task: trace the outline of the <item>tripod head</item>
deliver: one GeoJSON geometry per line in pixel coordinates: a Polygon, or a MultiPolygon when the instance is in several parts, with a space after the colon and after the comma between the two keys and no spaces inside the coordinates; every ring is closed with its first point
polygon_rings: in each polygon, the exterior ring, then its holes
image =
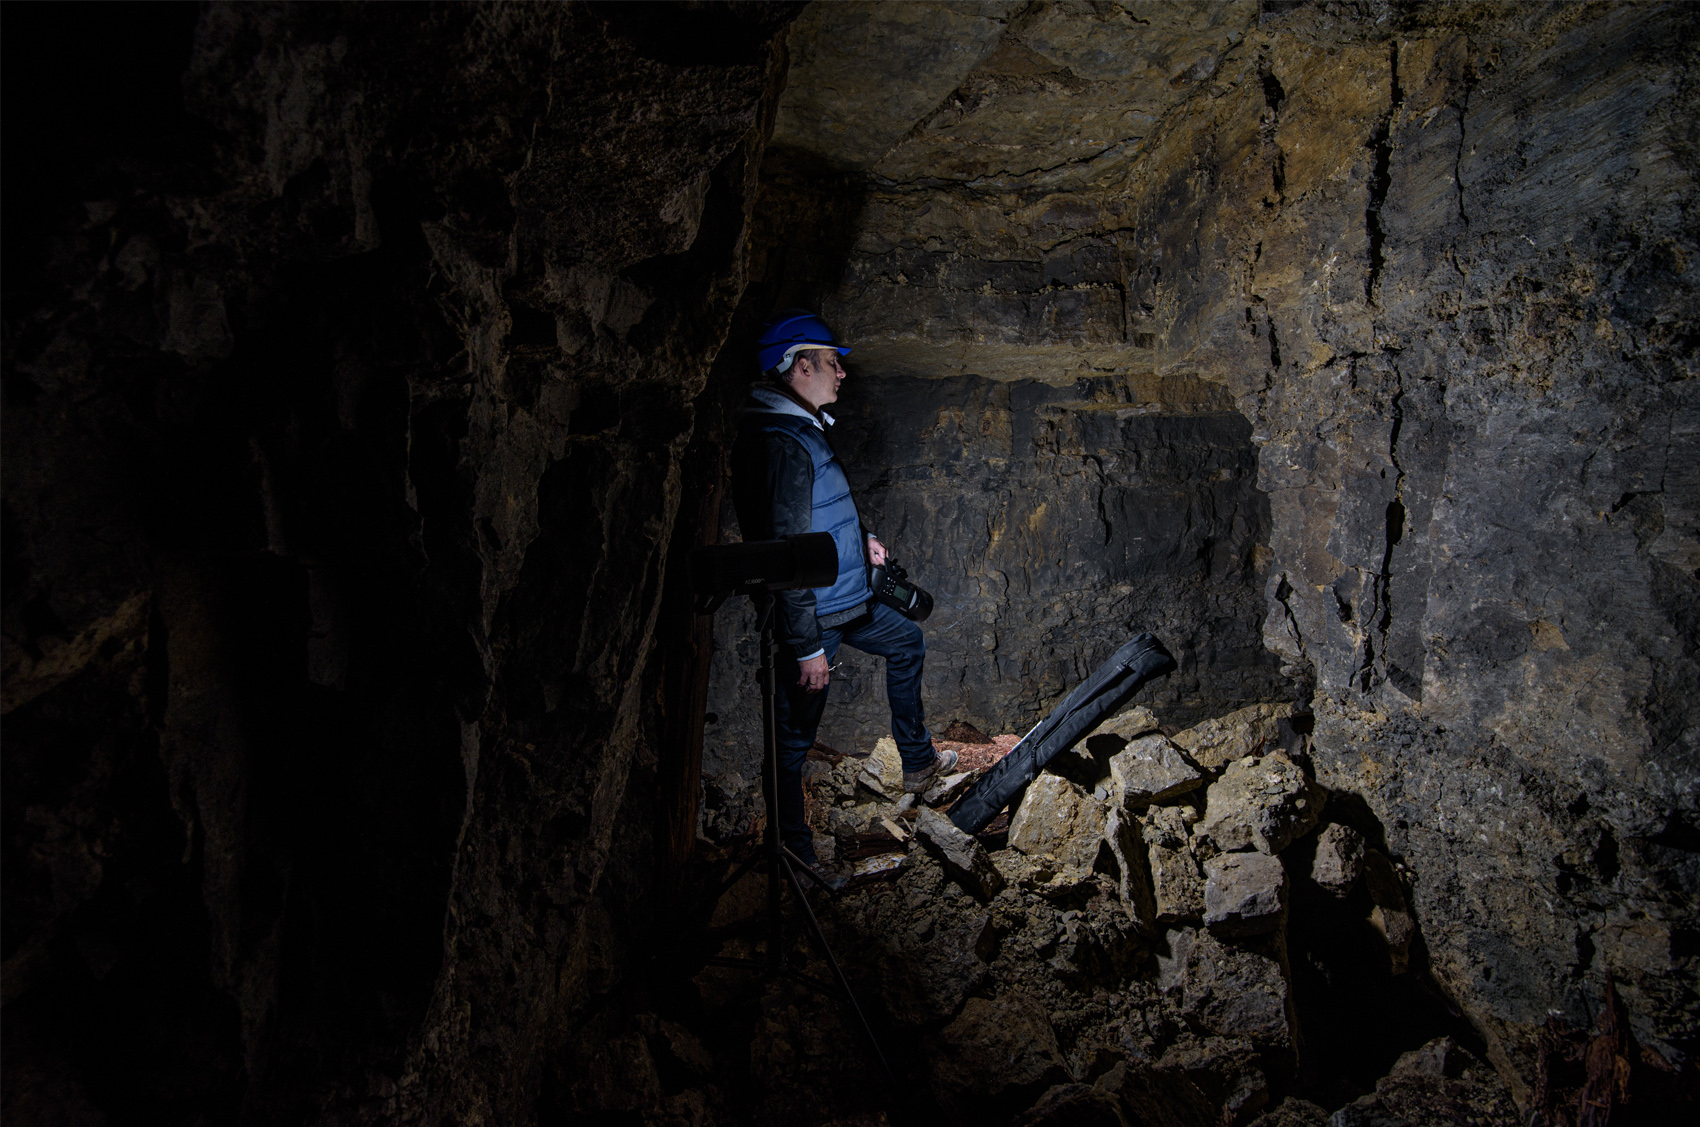
{"type": "Polygon", "coordinates": [[[832,586],[838,575],[838,551],[830,533],[822,532],[787,536],[782,539],[697,548],[690,555],[690,569],[697,613],[711,614],[731,595],[756,595],[778,590],[832,586]]]}

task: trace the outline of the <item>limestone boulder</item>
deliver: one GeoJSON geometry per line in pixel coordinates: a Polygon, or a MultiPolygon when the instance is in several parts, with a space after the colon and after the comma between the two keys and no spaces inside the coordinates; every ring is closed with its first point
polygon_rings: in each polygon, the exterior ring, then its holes
{"type": "Polygon", "coordinates": [[[1349,894],[1362,872],[1365,850],[1364,839],[1359,832],[1347,826],[1335,823],[1325,827],[1318,836],[1316,849],[1311,868],[1311,880],[1332,895],[1340,899],[1349,894]]]}
{"type": "MultiPolygon", "coordinates": [[[[881,917],[880,953],[867,966],[876,972],[880,1000],[895,1022],[904,1026],[935,1025],[956,1012],[968,995],[984,987],[988,971],[983,956],[992,926],[990,911],[964,896],[960,907],[941,903],[938,910],[913,911],[905,904],[890,908],[881,917]]],[[[924,850],[916,850],[898,881],[899,891],[907,897],[930,881],[926,869],[933,863],[924,850]]]]}
{"type": "Polygon", "coordinates": [[[1204,883],[1196,861],[1188,850],[1151,846],[1148,851],[1153,890],[1154,913],[1160,924],[1201,919],[1204,909],[1204,883]]]}
{"type": "Polygon", "coordinates": [[[853,801],[857,795],[858,778],[863,769],[864,760],[846,757],[831,767],[828,773],[816,783],[817,793],[833,801],[853,801]]]}
{"type": "Polygon", "coordinates": [[[859,786],[878,799],[885,801],[894,801],[897,796],[902,793],[901,785],[889,791],[886,784],[876,772],[864,766],[858,771],[855,781],[859,786]]]}
{"type": "Polygon", "coordinates": [[[1284,868],[1279,858],[1253,851],[1218,855],[1205,863],[1204,922],[1216,935],[1233,937],[1266,933],[1279,930],[1284,923],[1287,900],[1287,882],[1284,868]]]}
{"type": "Polygon", "coordinates": [[[862,834],[881,832],[885,821],[895,817],[898,812],[894,804],[863,795],[864,801],[850,805],[830,807],[826,813],[826,830],[836,837],[847,838],[862,834]]]}
{"type": "Polygon", "coordinates": [[[1043,772],[1061,776],[1088,790],[1093,790],[1102,787],[1107,780],[1109,771],[1108,754],[1111,749],[1100,743],[1095,751],[1083,740],[1057,754],[1045,765],[1043,772]]]}
{"type": "Polygon", "coordinates": [[[1130,1059],[1117,1062],[1094,1085],[1117,1095],[1134,1120],[1151,1127],[1192,1127],[1203,1124],[1242,1124],[1268,1102],[1268,1085],[1257,1046],[1243,1038],[1211,1036],[1183,1038],[1155,1060],[1130,1059]]]}
{"type": "Polygon", "coordinates": [[[1441,1080],[1458,1075],[1467,1064],[1467,1057],[1451,1037],[1439,1037],[1420,1047],[1403,1053],[1395,1062],[1388,1077],[1396,1080],[1441,1080]]]}
{"type": "MultiPolygon", "coordinates": [[[[1223,1124],[1239,1124],[1266,1105],[1269,1098],[1269,1079],[1264,1070],[1268,1063],[1252,1042],[1242,1037],[1224,1036],[1186,1038],[1169,1047],[1155,1063],[1155,1071],[1183,1081],[1202,1094],[1217,1112],[1210,1121],[1223,1124]]],[[[1189,1122],[1187,1118],[1175,1117],[1175,1125],[1189,1122]]]]}
{"type": "Polygon", "coordinates": [[[1199,787],[1205,780],[1205,774],[1191,763],[1171,741],[1158,731],[1137,737],[1109,759],[1109,798],[1113,805],[1136,809],[1175,798],[1199,787]]]}
{"type": "Polygon", "coordinates": [[[1149,932],[1155,929],[1157,914],[1151,886],[1147,851],[1140,824],[1125,811],[1112,806],[1107,817],[1104,838],[1116,863],[1118,872],[1118,891],[1131,917],[1143,931],[1149,932]]]}
{"type": "Polygon", "coordinates": [[[1246,1127],[1327,1127],[1330,1117],[1329,1112],[1319,1105],[1295,1096],[1289,1096],[1274,1108],[1252,1121],[1246,1127]]]}
{"type": "Polygon", "coordinates": [[[1156,718],[1149,709],[1142,705],[1126,709],[1115,716],[1103,722],[1083,737],[1081,744],[1091,756],[1107,764],[1109,758],[1140,737],[1160,730],[1156,718]]]}
{"type": "Polygon", "coordinates": [[[1324,803],[1325,791],[1309,780],[1300,767],[1280,756],[1236,760],[1208,790],[1205,816],[1196,829],[1196,836],[1218,852],[1230,852],[1252,849],[1275,855],[1316,825],[1324,803]]]}
{"type": "Polygon", "coordinates": [[[1181,850],[1188,849],[1191,836],[1191,827],[1197,820],[1196,813],[1191,807],[1179,806],[1161,806],[1148,809],[1139,815],[1145,839],[1149,845],[1181,850]]]}
{"type": "MultiPolygon", "coordinates": [[[[1496,1070],[1445,1036],[1402,1055],[1375,1087],[1375,1092],[1336,1113],[1346,1124],[1361,1125],[1395,1122],[1414,1124],[1476,1122],[1489,1123],[1519,1122],[1512,1093],[1496,1070]]],[[[1661,1121],[1679,1121],[1667,1115],[1661,1121]]],[[[1656,1111],[1648,1119],[1660,1119],[1656,1111]]]]}
{"type": "Polygon", "coordinates": [[[964,1121],[1001,1110],[1005,1119],[1011,1106],[1026,1106],[1050,1086],[1069,1081],[1066,1065],[1044,1005],[1037,999],[1016,990],[993,999],[969,998],[959,1015],[937,1034],[932,1069],[935,1090],[947,1108],[964,1121]]]}
{"type": "Polygon", "coordinates": [[[870,993],[898,1026],[938,1026],[958,1012],[966,998],[982,989],[988,972],[986,961],[996,931],[991,910],[953,882],[945,864],[933,850],[922,845],[902,854],[880,856],[904,859],[900,868],[875,888],[845,894],[857,898],[856,926],[846,927],[843,917],[824,922],[838,958],[848,967],[857,967],[871,984],[870,993]]]}
{"type": "Polygon", "coordinates": [[[1043,854],[1033,857],[1014,849],[1007,848],[990,853],[992,861],[1008,885],[1049,900],[1071,900],[1090,891],[1090,886],[1107,878],[1090,870],[1065,869],[1053,855],[1043,854]]]}
{"type": "Polygon", "coordinates": [[[1085,736],[1087,740],[1104,736],[1119,737],[1125,744],[1145,734],[1158,731],[1160,727],[1156,718],[1149,708],[1143,705],[1136,705],[1124,709],[1112,717],[1102,722],[1085,736]]]}
{"type": "Polygon", "coordinates": [[[983,901],[991,899],[1005,887],[1005,879],[993,863],[988,853],[977,839],[956,827],[948,818],[928,807],[921,806],[917,815],[915,835],[925,848],[940,860],[948,876],[983,901]]]}
{"type": "Polygon", "coordinates": [[[1061,929],[1054,934],[1054,953],[1047,961],[1051,972],[1057,979],[1077,989],[1091,989],[1106,982],[1119,980],[1135,968],[1146,945],[1140,924],[1126,913],[1113,896],[1092,896],[1082,908],[1065,907],[1057,920],[1061,929]]]}
{"type": "Polygon", "coordinates": [[[1378,850],[1368,849],[1364,853],[1363,876],[1373,904],[1370,921],[1387,943],[1393,974],[1404,973],[1408,966],[1409,948],[1416,935],[1416,923],[1405,898],[1402,883],[1391,861],[1378,850]]]}
{"type": "Polygon", "coordinates": [[[1056,775],[1040,774],[1029,786],[1010,824],[1008,846],[1032,857],[1051,856],[1062,872],[1083,874],[1092,871],[1107,824],[1108,806],[1068,780],[1056,775]]]}
{"type": "Polygon", "coordinates": [[[1055,1086],[1045,1092],[1033,1106],[1016,1118],[1013,1127],[1127,1127],[1128,1121],[1121,1109],[1121,1102],[1114,1093],[1081,1083],[1069,1083],[1055,1086]]]}
{"type": "Polygon", "coordinates": [[[1174,742],[1187,752],[1199,765],[1211,770],[1219,770],[1235,761],[1280,746],[1279,720],[1293,716],[1295,706],[1285,703],[1262,703],[1247,707],[1197,725],[1174,736],[1174,742]]]}
{"type": "Polygon", "coordinates": [[[960,797],[979,776],[978,771],[965,771],[934,777],[920,795],[920,800],[927,805],[936,807],[947,806],[960,797]]]}
{"type": "Polygon", "coordinates": [[[1154,911],[1158,922],[1165,923],[1201,919],[1204,909],[1204,882],[1197,863],[1189,847],[1189,830],[1182,810],[1175,807],[1155,807],[1147,812],[1141,823],[1152,887],[1154,911]]]}
{"type": "Polygon", "coordinates": [[[1181,1015],[1197,1030],[1233,1037],[1243,1037],[1264,1046],[1291,1047],[1295,1042],[1295,1023],[1285,947],[1278,935],[1229,944],[1201,929],[1186,928],[1168,932],[1169,955],[1159,957],[1159,986],[1178,996],[1181,1015]]]}
{"type": "Polygon", "coordinates": [[[877,740],[869,758],[863,763],[879,781],[881,787],[888,796],[894,800],[903,794],[903,767],[900,753],[892,737],[886,736],[877,740]]]}

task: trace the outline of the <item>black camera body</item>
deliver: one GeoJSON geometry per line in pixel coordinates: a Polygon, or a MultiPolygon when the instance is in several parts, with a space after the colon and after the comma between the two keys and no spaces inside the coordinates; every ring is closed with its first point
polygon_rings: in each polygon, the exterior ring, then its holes
{"type": "Polygon", "coordinates": [[[908,618],[917,622],[924,621],[930,614],[934,605],[933,596],[909,580],[905,569],[889,560],[884,565],[870,565],[870,585],[877,600],[897,610],[908,618]]]}

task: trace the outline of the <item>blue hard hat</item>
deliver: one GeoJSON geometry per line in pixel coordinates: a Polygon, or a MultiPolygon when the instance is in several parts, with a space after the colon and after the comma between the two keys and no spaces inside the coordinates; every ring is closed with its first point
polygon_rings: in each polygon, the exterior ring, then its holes
{"type": "Polygon", "coordinates": [[[789,360],[799,350],[809,348],[834,347],[840,355],[847,355],[852,349],[838,346],[831,330],[819,317],[804,310],[790,309],[781,312],[768,322],[758,337],[758,367],[763,372],[782,367],[788,367],[789,360]]]}

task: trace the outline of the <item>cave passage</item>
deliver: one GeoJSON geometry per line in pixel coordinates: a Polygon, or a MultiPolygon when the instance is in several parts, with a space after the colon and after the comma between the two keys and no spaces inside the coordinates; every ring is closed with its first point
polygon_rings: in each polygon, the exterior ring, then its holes
{"type": "MultiPolygon", "coordinates": [[[[0,1119],[21,1124],[1104,1124],[1111,1127],[1690,1122],[1700,1081],[1700,329],[1696,323],[1700,8],[1680,3],[1434,3],[1422,1],[664,3],[10,5],[4,10],[0,305],[0,1119]],[[1133,632],[1158,634],[1181,665],[1045,770],[1006,816],[970,838],[944,818],[970,770],[903,795],[875,661],[847,652],[808,772],[809,818],[844,892],[810,899],[897,1068],[883,1085],[833,1000],[709,962],[763,952],[761,872],[723,887],[758,826],[752,625],[742,604],[695,616],[685,568],[692,548],[737,537],[726,462],[762,322],[795,305],[818,312],[852,348],[834,436],[865,521],[934,597],[925,690],[934,735],[980,769],[1133,632]]],[[[798,930],[794,970],[830,977],[798,930]]]]}

